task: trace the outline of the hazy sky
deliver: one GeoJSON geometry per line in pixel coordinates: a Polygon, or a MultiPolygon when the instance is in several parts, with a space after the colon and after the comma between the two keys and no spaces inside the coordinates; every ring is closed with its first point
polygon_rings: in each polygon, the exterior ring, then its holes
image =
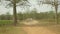
{"type": "MultiPolygon", "coordinates": [[[[41,6],[37,5],[37,4],[36,0],[30,0],[31,4],[31,6],[29,10],[33,10],[31,9],[36,8],[38,12],[42,12],[49,11],[53,10],[53,7],[52,9],[50,4],[49,6],[47,5],[39,5],[41,6]]],[[[6,12],[10,12],[12,14],[13,13],[13,9],[11,8],[5,8],[6,4],[10,3],[8,2],[2,1],[4,2],[0,2],[2,3],[0,6],[0,14],[5,14],[6,12]]],[[[28,9],[28,8],[24,10],[21,9],[23,8],[17,7],[17,12],[23,12],[28,9]]]]}

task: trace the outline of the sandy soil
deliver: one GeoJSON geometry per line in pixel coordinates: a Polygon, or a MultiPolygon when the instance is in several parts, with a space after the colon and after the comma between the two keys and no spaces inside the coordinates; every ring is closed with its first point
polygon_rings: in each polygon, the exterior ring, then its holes
{"type": "Polygon", "coordinates": [[[23,27],[23,30],[27,32],[27,34],[57,34],[54,32],[49,30],[45,27],[23,27]]]}
{"type": "MultiPolygon", "coordinates": [[[[37,25],[36,27],[31,27],[31,26],[28,26],[28,27],[23,27],[23,30],[28,33],[27,34],[56,34],[54,31],[49,30],[48,28],[40,26],[39,28],[37,25]]],[[[23,21],[24,24],[26,22],[26,23],[35,23],[36,20],[29,21],[28,19],[27,21],[23,21]],[[28,22],[27,21],[28,21],[28,22]]],[[[37,22],[39,22],[37,21],[37,22]]],[[[29,25],[29,24],[28,24],[29,25]]]]}

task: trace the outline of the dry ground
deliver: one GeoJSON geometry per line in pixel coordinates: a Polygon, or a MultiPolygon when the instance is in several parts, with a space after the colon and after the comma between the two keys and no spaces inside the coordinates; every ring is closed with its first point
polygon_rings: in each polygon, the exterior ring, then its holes
{"type": "MultiPolygon", "coordinates": [[[[32,26],[27,27],[23,27],[23,29],[26,33],[27,31],[27,34],[60,34],[58,33],[60,29],[59,30],[60,27],[57,27],[57,25],[53,25],[51,26],[38,26],[30,27],[32,26]]],[[[45,23],[44,21],[40,22],[42,21],[39,22],[43,24],[45,24],[45,23]],[[43,23],[43,22],[44,22],[44,23],[43,23]]],[[[34,21],[33,19],[32,23],[34,21]]],[[[36,20],[35,19],[35,21],[36,21],[36,20]]],[[[46,23],[46,24],[47,24],[48,23],[46,23]]]]}
{"type": "MultiPolygon", "coordinates": [[[[32,26],[34,27],[30,26],[24,26],[22,27],[18,26],[14,27],[16,26],[4,27],[0,27],[0,34],[60,34],[60,25],[52,25],[48,26],[32,26]]],[[[41,21],[41,23],[42,23],[42,22],[41,21]]]]}
{"type": "Polygon", "coordinates": [[[23,27],[24,31],[28,32],[26,33],[29,34],[57,34],[55,32],[50,30],[45,27],[23,27]]]}
{"type": "Polygon", "coordinates": [[[26,34],[26,32],[21,28],[23,27],[20,27],[11,26],[7,27],[0,27],[0,34],[26,34]]]}
{"type": "Polygon", "coordinates": [[[33,27],[29,26],[17,27],[18,26],[14,27],[0,27],[0,34],[60,34],[60,26],[53,25],[51,26],[45,26],[47,27],[43,26],[35,26],[33,27]]]}

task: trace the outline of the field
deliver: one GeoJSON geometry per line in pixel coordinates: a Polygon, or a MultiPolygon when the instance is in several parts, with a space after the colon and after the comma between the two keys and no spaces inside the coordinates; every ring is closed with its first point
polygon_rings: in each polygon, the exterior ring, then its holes
{"type": "Polygon", "coordinates": [[[15,26],[17,27],[13,26],[5,27],[0,27],[0,34],[60,34],[60,25],[52,25],[50,26],[41,26],[29,27],[31,26],[27,27],[28,26],[21,27],[15,26]]]}
{"type": "MultiPolygon", "coordinates": [[[[52,19],[42,19],[42,20],[34,20],[39,22],[39,25],[54,25],[57,24],[56,21],[52,19]]],[[[0,20],[0,25],[10,25],[13,24],[13,20],[0,20]]],[[[24,21],[21,21],[22,20],[18,21],[19,24],[24,24],[20,22],[24,22],[25,23],[27,20],[26,21],[24,20],[24,21]],[[25,21],[25,22],[24,22],[25,21]]],[[[60,21],[58,21],[60,25],[60,21]]]]}
{"type": "Polygon", "coordinates": [[[0,25],[8,25],[13,24],[13,21],[11,20],[0,20],[0,25]]]}
{"type": "MultiPolygon", "coordinates": [[[[36,20],[40,22],[38,23],[41,25],[37,26],[22,26],[22,28],[19,24],[19,26],[9,26],[8,25],[13,23],[10,19],[10,21],[8,20],[0,20],[0,24],[8,24],[7,26],[0,26],[0,34],[60,34],[60,25],[55,23],[56,22],[49,20],[50,21],[45,20],[47,21],[43,20],[36,20]],[[47,24],[48,24],[48,25],[47,26],[47,24]]],[[[20,22],[19,21],[19,23],[20,23],[20,22]]]]}
{"type": "Polygon", "coordinates": [[[20,27],[11,26],[7,27],[0,27],[0,34],[26,34],[26,32],[21,28],[23,27],[20,27]]]}

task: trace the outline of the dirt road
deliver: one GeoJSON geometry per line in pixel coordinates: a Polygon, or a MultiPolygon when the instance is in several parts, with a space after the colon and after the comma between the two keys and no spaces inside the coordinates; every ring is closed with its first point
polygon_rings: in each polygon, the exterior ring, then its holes
{"type": "Polygon", "coordinates": [[[49,30],[45,27],[23,27],[24,31],[28,32],[26,33],[29,34],[57,34],[54,32],[49,30]]]}

